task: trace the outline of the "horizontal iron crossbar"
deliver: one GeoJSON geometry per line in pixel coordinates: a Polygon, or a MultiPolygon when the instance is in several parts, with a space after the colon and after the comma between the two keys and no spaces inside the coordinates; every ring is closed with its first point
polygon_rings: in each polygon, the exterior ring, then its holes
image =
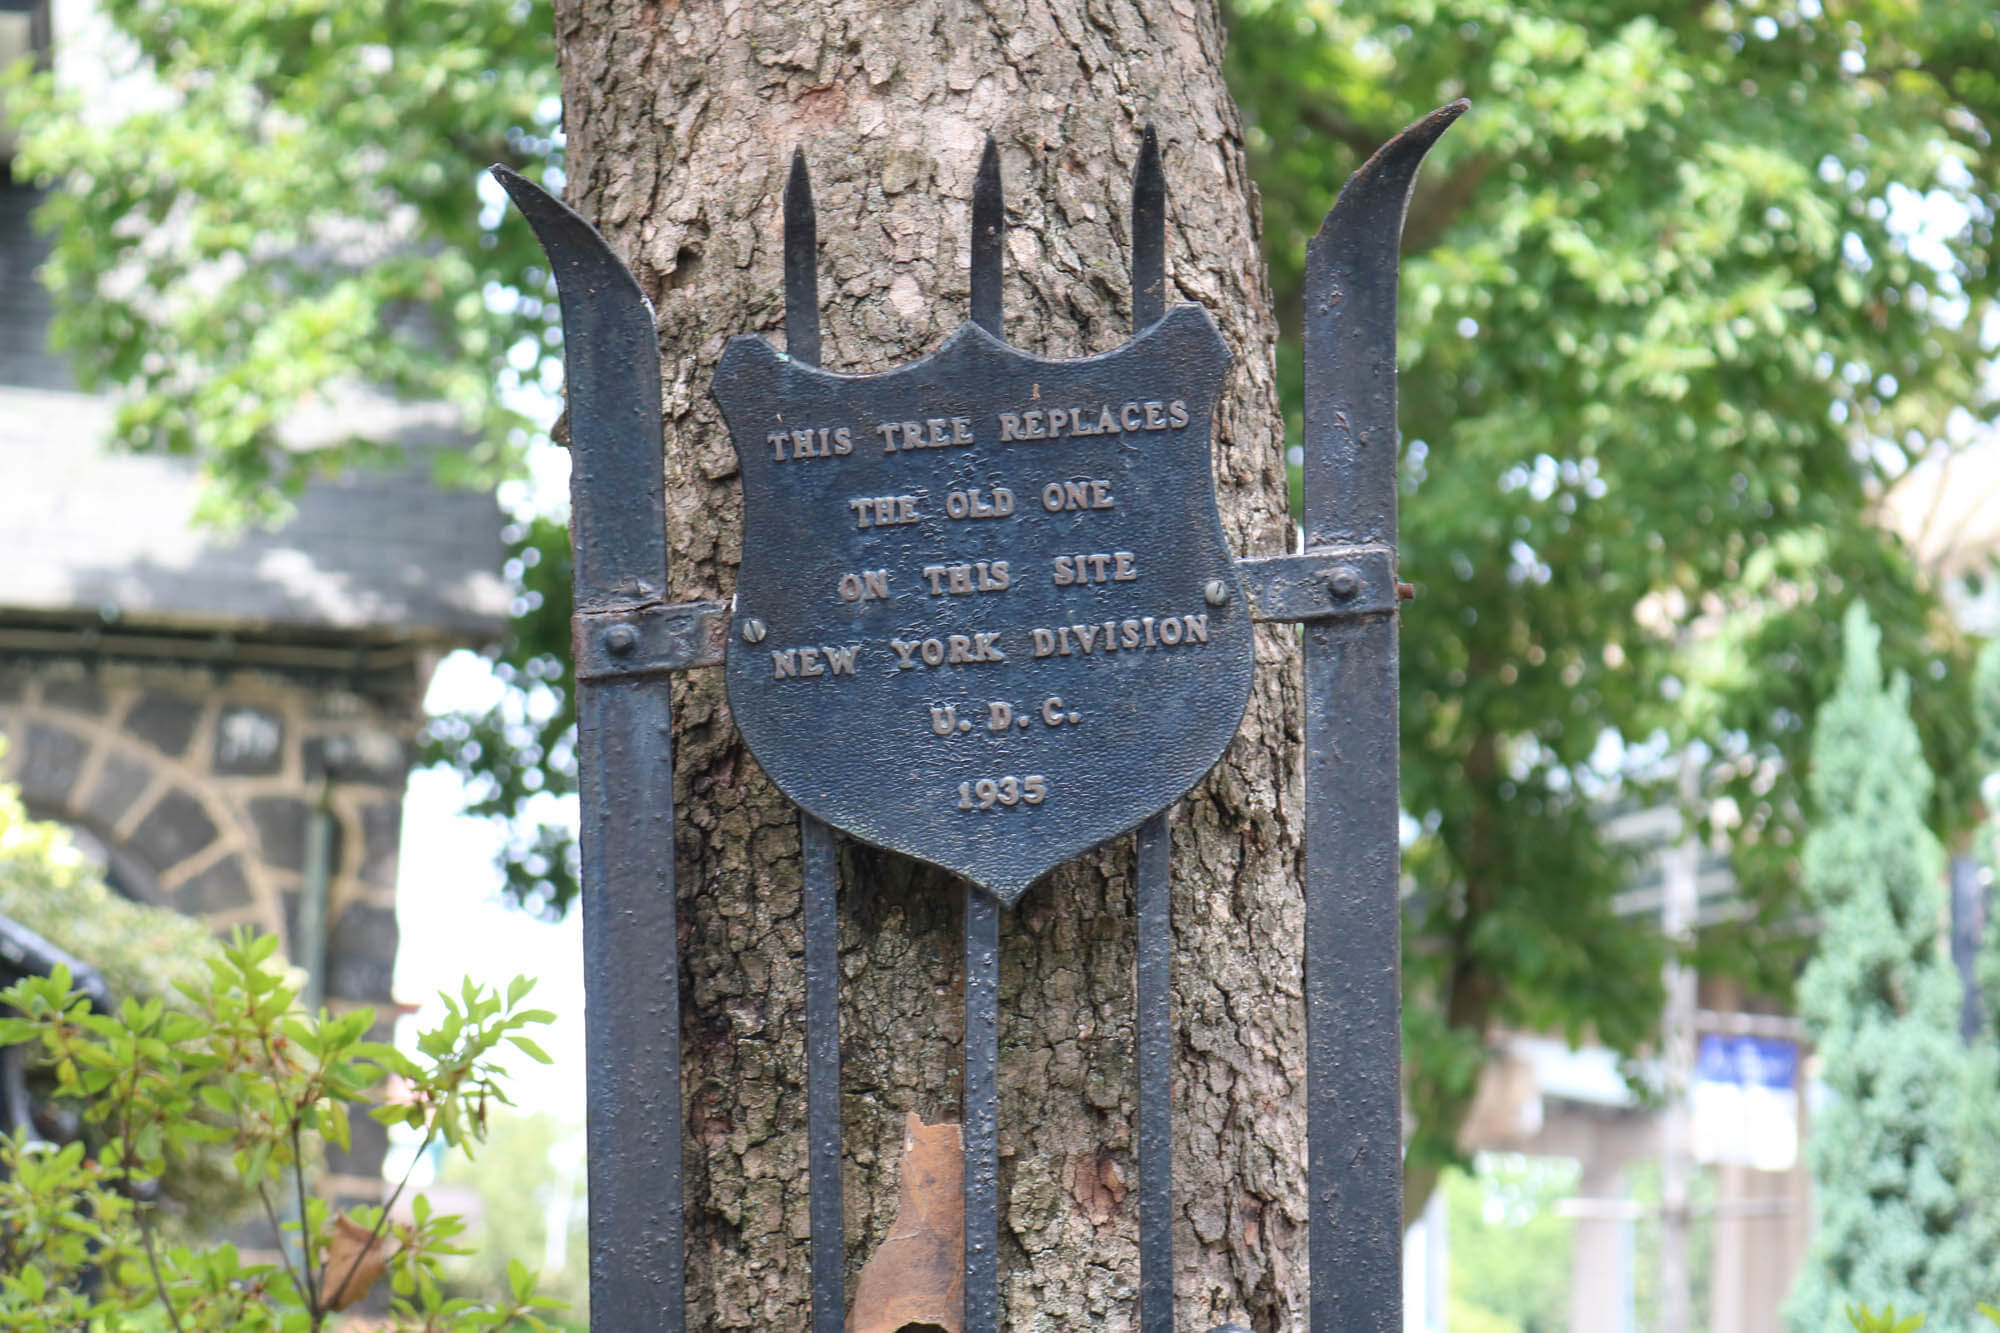
{"type": "Polygon", "coordinates": [[[595,612],[579,612],[575,619],[573,653],[578,679],[585,681],[641,678],[689,668],[722,665],[730,618],[730,603],[723,600],[680,603],[659,603],[595,612]]]}
{"type": "MultiPolygon", "coordinates": [[[[574,651],[579,680],[635,679],[686,669],[723,665],[731,613],[730,602],[712,600],[681,603],[662,603],[578,614],[574,651]]],[[[1254,620],[1265,622],[1319,622],[1388,613],[1396,609],[1399,595],[1407,599],[1408,585],[1398,585],[1393,552],[1385,547],[1362,546],[1325,549],[1301,554],[1241,559],[1236,565],[1252,596],[1254,620]]]]}
{"type": "Polygon", "coordinates": [[[1240,559],[1236,567],[1251,592],[1254,620],[1270,622],[1318,622],[1347,619],[1395,612],[1404,587],[1397,582],[1394,549],[1384,544],[1319,548],[1302,554],[1240,559]]]}

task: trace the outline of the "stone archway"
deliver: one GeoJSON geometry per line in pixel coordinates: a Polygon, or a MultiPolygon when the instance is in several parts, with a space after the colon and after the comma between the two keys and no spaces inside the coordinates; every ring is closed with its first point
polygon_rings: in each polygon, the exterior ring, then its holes
{"type": "Polygon", "coordinates": [[[30,714],[21,731],[15,773],[31,815],[68,825],[87,856],[100,861],[112,886],[133,899],[200,917],[220,933],[240,924],[286,936],[282,907],[235,809],[176,760],[153,753],[128,735],[95,720],[30,714]]]}
{"type": "MultiPolygon", "coordinates": [[[[298,958],[298,907],[306,878],[307,823],[321,804],[332,815],[322,995],[333,1010],[366,1003],[378,1007],[377,1039],[389,1038],[397,932],[394,897],[402,798],[415,723],[412,699],[396,705],[317,679],[262,671],[129,662],[90,663],[54,656],[0,664],[0,732],[8,741],[0,778],[18,785],[30,813],[78,830],[87,854],[99,854],[115,886],[129,897],[198,917],[220,935],[242,926],[279,935],[288,957],[298,958]]],[[[337,1198],[378,1202],[385,1137],[373,1121],[357,1120],[350,1152],[328,1154],[337,1198]]]]}
{"type": "Polygon", "coordinates": [[[305,879],[306,831],[312,810],[322,801],[332,817],[325,994],[337,1002],[389,1001],[396,939],[393,896],[409,719],[395,719],[363,697],[262,673],[109,664],[89,670],[74,662],[49,662],[37,670],[12,669],[0,676],[0,729],[11,741],[0,775],[18,784],[32,813],[79,828],[101,851],[112,878],[128,895],[201,918],[220,933],[241,925],[278,934],[295,957],[298,898],[305,879]]]}

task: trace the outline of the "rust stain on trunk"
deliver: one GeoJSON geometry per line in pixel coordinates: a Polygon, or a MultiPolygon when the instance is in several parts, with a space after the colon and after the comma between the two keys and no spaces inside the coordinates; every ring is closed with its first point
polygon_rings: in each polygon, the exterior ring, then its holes
{"type": "Polygon", "coordinates": [[[1113,1155],[1101,1152],[1075,1155],[1071,1161],[1073,1196],[1080,1210],[1094,1226],[1102,1226],[1110,1222],[1129,1192],[1129,1186],[1124,1169],[1113,1155]]]}
{"type": "Polygon", "coordinates": [[[862,1268],[846,1333],[895,1333],[911,1324],[934,1325],[951,1333],[961,1333],[963,1296],[963,1146],[959,1124],[927,1125],[913,1112],[907,1116],[901,1168],[901,1186],[896,1222],[862,1268]]]}

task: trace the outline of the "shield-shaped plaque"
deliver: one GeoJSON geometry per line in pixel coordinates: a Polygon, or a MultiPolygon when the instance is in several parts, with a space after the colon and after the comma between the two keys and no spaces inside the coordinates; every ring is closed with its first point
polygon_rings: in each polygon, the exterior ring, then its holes
{"type": "Polygon", "coordinates": [[[751,752],[789,798],[830,826],[958,873],[1011,903],[1042,873],[1172,804],[1211,768],[1239,727],[1253,671],[1251,612],[1218,523],[1211,473],[1212,412],[1229,355],[1205,309],[1184,303],[1115,352],[1070,361],[1032,357],[968,322],[924,360],[877,375],[840,375],[795,362],[753,334],[731,340],[713,382],[742,465],[743,553],[726,668],[730,707],[751,752]]]}

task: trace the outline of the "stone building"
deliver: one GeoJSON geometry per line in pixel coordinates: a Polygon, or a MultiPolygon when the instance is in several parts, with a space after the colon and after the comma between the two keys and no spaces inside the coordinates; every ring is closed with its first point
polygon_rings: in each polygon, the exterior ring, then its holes
{"type": "MultiPolygon", "coordinates": [[[[66,366],[43,349],[49,307],[32,274],[43,247],[28,225],[34,191],[0,181],[0,550],[0,732],[7,740],[0,777],[19,785],[32,814],[66,823],[121,893],[199,917],[221,932],[240,925],[275,933],[329,1005],[390,1003],[397,938],[394,899],[402,796],[429,676],[441,653],[497,639],[508,616],[500,514],[490,495],[437,488],[422,455],[460,443],[439,413],[362,399],[342,406],[338,428],[411,445],[415,462],[400,472],[360,472],[309,487],[282,528],[231,535],[190,523],[200,481],[188,460],[105,453],[111,405],[75,390],[66,366]]],[[[359,1141],[343,1168],[361,1184],[379,1162],[380,1145],[359,1141]]]]}

